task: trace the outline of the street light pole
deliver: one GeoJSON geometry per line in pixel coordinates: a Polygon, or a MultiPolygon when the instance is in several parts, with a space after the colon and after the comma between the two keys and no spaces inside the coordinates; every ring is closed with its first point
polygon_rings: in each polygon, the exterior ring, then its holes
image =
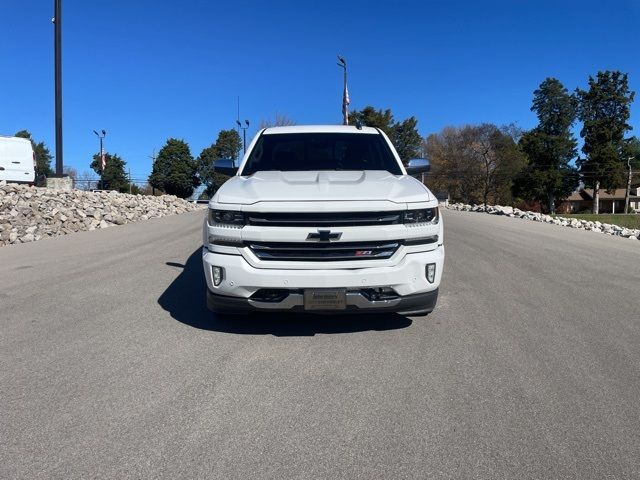
{"type": "Polygon", "coordinates": [[[99,153],[99,159],[101,168],[100,171],[101,171],[100,178],[101,176],[100,183],[100,190],[104,189],[104,170],[106,165],[105,160],[103,145],[103,140],[106,135],[106,130],[101,130],[102,136],[95,130],[93,130],[94,134],[99,137],[99,144],[100,148],[99,153]]]}
{"type": "Polygon", "coordinates": [[[62,122],[62,90],[61,53],[62,31],[62,5],[61,7],[62,0],[54,0],[54,59],[55,71],[54,75],[55,79],[55,134],[56,144],[55,148],[56,156],[56,177],[63,177],[63,155],[62,122]]]}
{"type": "Polygon", "coordinates": [[[239,120],[236,121],[238,128],[243,130],[243,154],[247,153],[246,152],[246,131],[249,127],[250,124],[248,120],[245,120],[245,124],[244,128],[239,120]]]}
{"type": "Polygon", "coordinates": [[[246,120],[245,121],[246,126],[243,129],[243,154],[246,154],[246,131],[249,127],[249,122],[250,121],[246,120]]]}

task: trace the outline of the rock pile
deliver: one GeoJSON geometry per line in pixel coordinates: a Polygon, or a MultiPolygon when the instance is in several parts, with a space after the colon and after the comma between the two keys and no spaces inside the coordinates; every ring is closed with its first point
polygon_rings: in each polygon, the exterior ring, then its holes
{"type": "Polygon", "coordinates": [[[636,229],[629,229],[615,225],[604,223],[573,218],[567,218],[559,216],[552,216],[540,213],[528,211],[524,211],[508,206],[487,206],[486,208],[482,205],[473,205],[458,203],[450,204],[445,208],[461,211],[480,212],[485,212],[489,214],[502,215],[514,218],[518,218],[552,224],[567,227],[579,229],[628,238],[632,240],[640,240],[640,230],[636,229]]]}
{"type": "Polygon", "coordinates": [[[204,207],[169,195],[159,196],[132,195],[113,192],[87,192],[78,190],[64,191],[13,184],[8,184],[3,181],[0,185],[0,246],[11,244],[30,242],[53,236],[63,235],[80,231],[88,231],[153,218],[157,218],[197,210],[204,207]]]}

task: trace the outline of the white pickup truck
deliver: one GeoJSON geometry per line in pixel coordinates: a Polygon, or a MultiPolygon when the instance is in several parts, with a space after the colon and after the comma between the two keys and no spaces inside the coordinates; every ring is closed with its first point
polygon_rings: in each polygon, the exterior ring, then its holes
{"type": "Polygon", "coordinates": [[[358,312],[397,312],[404,315],[422,315],[431,312],[436,304],[444,263],[443,223],[435,196],[420,182],[411,176],[429,170],[428,160],[412,160],[404,166],[386,135],[377,128],[349,126],[294,126],[263,129],[254,137],[238,168],[229,160],[218,160],[214,166],[218,172],[234,176],[222,185],[211,200],[203,231],[203,262],[207,285],[207,304],[210,310],[223,314],[263,311],[304,311],[321,313],[358,312]]]}

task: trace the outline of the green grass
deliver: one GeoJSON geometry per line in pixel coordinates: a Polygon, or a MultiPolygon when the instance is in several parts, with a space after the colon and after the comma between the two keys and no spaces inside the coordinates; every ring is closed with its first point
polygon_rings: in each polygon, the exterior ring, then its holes
{"type": "Polygon", "coordinates": [[[622,227],[632,229],[640,229],[640,214],[601,214],[597,215],[593,214],[559,214],[555,216],[561,217],[581,219],[589,221],[597,221],[622,227]]]}

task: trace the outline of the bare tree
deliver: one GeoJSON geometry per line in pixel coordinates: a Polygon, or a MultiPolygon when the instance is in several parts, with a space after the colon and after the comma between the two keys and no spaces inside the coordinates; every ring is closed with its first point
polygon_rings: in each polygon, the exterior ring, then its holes
{"type": "Polygon", "coordinates": [[[482,193],[483,203],[486,209],[489,195],[496,186],[495,178],[498,165],[498,159],[494,145],[494,139],[497,129],[494,125],[485,124],[476,127],[475,138],[469,146],[471,154],[481,166],[483,174],[482,183],[482,193]]]}
{"type": "Polygon", "coordinates": [[[512,133],[509,128],[503,129],[491,124],[483,124],[458,127],[447,127],[439,133],[430,135],[426,140],[424,149],[432,164],[432,170],[427,177],[429,187],[437,191],[447,191],[453,199],[459,199],[467,203],[477,203],[482,202],[486,205],[491,202],[508,203],[512,202],[511,187],[517,174],[524,167],[525,159],[513,139],[512,133]]]}
{"type": "Polygon", "coordinates": [[[76,179],[76,183],[79,189],[87,191],[97,188],[98,180],[93,172],[84,171],[79,175],[77,175],[76,179]]]}
{"type": "Polygon", "coordinates": [[[264,119],[260,121],[259,125],[259,129],[267,128],[277,126],[289,126],[296,125],[296,122],[290,118],[285,114],[275,113],[275,120],[271,122],[271,119],[264,119]]]}
{"type": "Polygon", "coordinates": [[[66,165],[65,167],[64,165],[63,173],[71,178],[73,182],[74,188],[77,183],[78,175],[78,174],[77,170],[73,167],[66,165]]]}

